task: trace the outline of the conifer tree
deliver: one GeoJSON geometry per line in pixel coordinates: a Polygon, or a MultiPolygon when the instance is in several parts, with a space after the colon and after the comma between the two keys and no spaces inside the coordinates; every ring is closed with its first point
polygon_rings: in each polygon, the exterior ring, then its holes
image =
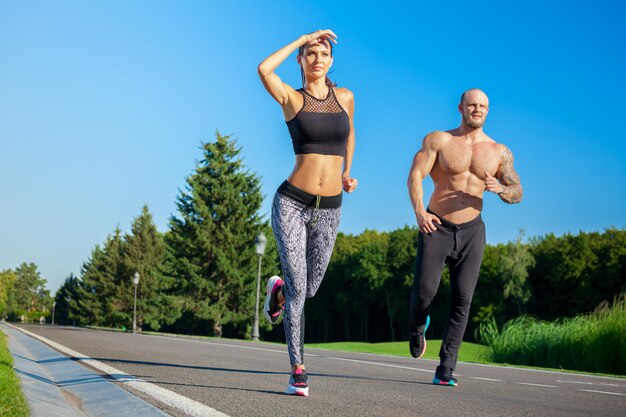
{"type": "Polygon", "coordinates": [[[177,199],[178,217],[172,216],[170,220],[170,233],[166,234],[168,272],[176,279],[176,289],[184,301],[184,316],[192,320],[185,323],[187,330],[206,331],[198,321],[211,325],[213,334],[219,338],[222,334],[222,325],[227,324],[234,326],[239,334],[246,333],[253,314],[257,257],[254,250],[254,239],[261,230],[261,220],[258,213],[262,200],[259,178],[246,169],[239,155],[241,148],[229,137],[216,132],[216,141],[200,145],[203,155],[196,165],[195,172],[187,178],[187,184],[177,199]]]}
{"type": "MultiPolygon", "coordinates": [[[[142,212],[134,221],[131,228],[132,232],[124,237],[124,266],[128,276],[132,276],[136,271],[140,278],[137,290],[137,327],[140,331],[144,324],[151,329],[158,330],[162,323],[169,324],[179,317],[176,310],[177,305],[172,297],[165,292],[172,285],[162,273],[160,269],[164,260],[165,248],[163,237],[158,231],[147,206],[143,205],[142,212]]],[[[134,295],[128,292],[119,294],[120,298],[128,298],[134,295]]],[[[133,304],[132,298],[126,303],[133,304]]]]}
{"type": "Polygon", "coordinates": [[[78,302],[84,294],[83,285],[82,281],[71,273],[65,280],[61,287],[56,291],[55,298],[56,305],[55,310],[55,323],[62,324],[76,324],[80,325],[81,324],[80,318],[85,316],[78,311],[78,302]]]}
{"type": "Polygon", "coordinates": [[[107,238],[102,248],[98,246],[95,247],[89,260],[82,266],[82,284],[77,309],[80,313],[80,322],[84,324],[103,325],[119,327],[132,325],[132,299],[125,294],[132,294],[132,279],[124,265],[124,242],[122,238],[120,229],[116,228],[113,234],[107,238]]]}

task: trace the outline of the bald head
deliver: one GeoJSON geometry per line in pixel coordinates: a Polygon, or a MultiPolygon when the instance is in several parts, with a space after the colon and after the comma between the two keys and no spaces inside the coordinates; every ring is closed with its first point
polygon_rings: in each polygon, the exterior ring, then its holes
{"type": "Polygon", "coordinates": [[[463,105],[466,98],[466,96],[470,96],[478,98],[478,96],[484,100],[488,102],[488,98],[485,93],[481,90],[477,88],[472,88],[462,93],[459,104],[463,105]]]}

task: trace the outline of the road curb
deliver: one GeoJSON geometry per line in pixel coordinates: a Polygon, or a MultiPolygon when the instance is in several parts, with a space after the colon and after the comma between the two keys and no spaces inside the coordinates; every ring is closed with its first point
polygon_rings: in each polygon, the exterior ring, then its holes
{"type": "MultiPolygon", "coordinates": [[[[111,380],[125,384],[129,387],[157,400],[166,405],[194,417],[228,417],[227,415],[205,405],[121,371],[41,336],[4,322],[5,327],[13,329],[14,333],[32,341],[42,346],[48,350],[47,355],[52,356],[77,367],[84,375],[87,371],[85,367],[77,364],[82,363],[104,373],[106,377],[90,372],[90,374],[99,377],[109,385],[122,392],[127,399],[134,399],[150,407],[160,414],[150,414],[149,408],[145,411],[132,408],[129,414],[120,414],[116,408],[112,408],[108,397],[106,401],[104,414],[86,414],[91,417],[115,415],[132,417],[140,415],[144,417],[169,416],[166,413],[114,384],[111,380]],[[67,356],[59,356],[60,352],[67,356]]],[[[91,392],[83,401],[88,400],[96,393],[91,392]]],[[[120,403],[118,407],[130,408],[120,403]]]]}
{"type": "Polygon", "coordinates": [[[8,335],[9,349],[14,361],[14,369],[19,378],[33,417],[93,417],[108,416],[133,417],[139,415],[149,417],[163,417],[168,415],[161,410],[116,385],[111,379],[93,372],[66,356],[62,355],[23,330],[4,322],[1,329],[8,335]]]}

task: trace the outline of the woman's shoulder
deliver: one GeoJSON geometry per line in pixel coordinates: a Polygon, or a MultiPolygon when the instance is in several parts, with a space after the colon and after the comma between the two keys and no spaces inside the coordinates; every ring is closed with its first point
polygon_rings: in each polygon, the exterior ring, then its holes
{"type": "Polygon", "coordinates": [[[340,105],[346,110],[348,114],[352,114],[354,110],[354,96],[352,92],[346,88],[339,88],[335,87],[333,89],[336,97],[340,105]]]}
{"type": "Polygon", "coordinates": [[[340,87],[334,87],[333,89],[337,97],[346,100],[350,100],[350,101],[354,100],[354,94],[348,89],[343,87],[339,88],[340,87]]]}

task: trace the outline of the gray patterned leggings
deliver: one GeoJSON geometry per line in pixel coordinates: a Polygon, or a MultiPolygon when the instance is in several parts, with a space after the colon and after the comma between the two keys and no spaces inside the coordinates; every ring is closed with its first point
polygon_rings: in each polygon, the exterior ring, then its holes
{"type": "Polygon", "coordinates": [[[273,200],[271,221],[283,272],[285,284],[284,288],[285,304],[283,321],[291,365],[303,364],[304,320],[304,299],[313,297],[319,288],[331,257],[341,216],[341,208],[318,208],[312,207],[277,192],[273,200]]]}

